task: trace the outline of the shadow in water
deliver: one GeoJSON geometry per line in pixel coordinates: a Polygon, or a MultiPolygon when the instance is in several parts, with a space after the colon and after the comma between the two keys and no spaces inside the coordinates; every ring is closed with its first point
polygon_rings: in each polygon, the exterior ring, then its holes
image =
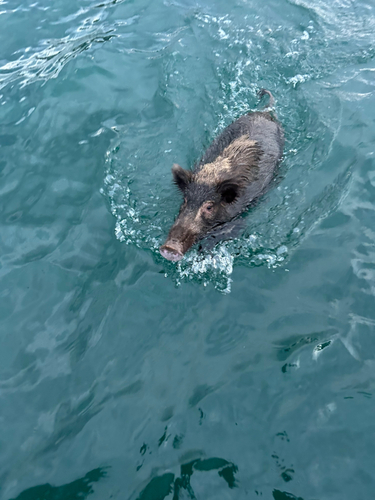
{"type": "Polygon", "coordinates": [[[106,468],[97,468],[87,473],[84,477],[65,485],[55,487],[48,484],[39,485],[23,491],[17,498],[11,500],[84,500],[89,494],[93,493],[92,483],[98,482],[103,477],[106,475],[106,468]]]}
{"type": "Polygon", "coordinates": [[[273,496],[274,500],[303,500],[301,497],[297,497],[291,494],[286,492],[282,492],[278,490],[273,490],[273,496]]]}
{"type": "MultiPolygon", "coordinates": [[[[318,344],[332,337],[337,334],[337,329],[332,328],[322,331],[314,332],[307,335],[295,335],[288,338],[283,339],[282,341],[277,343],[277,353],[276,353],[278,361],[285,361],[293,354],[298,350],[307,345],[312,344],[318,344]]],[[[326,347],[325,343],[321,344],[322,348],[326,347]]]]}
{"type": "Polygon", "coordinates": [[[237,471],[237,466],[232,463],[220,458],[211,458],[207,459],[197,459],[181,465],[181,472],[180,477],[175,478],[174,473],[167,473],[152,479],[142,491],[137,500],[164,500],[167,496],[173,492],[173,500],[179,500],[181,495],[187,494],[189,499],[196,499],[196,497],[190,483],[191,477],[195,471],[210,471],[217,470],[219,475],[227,484],[230,489],[236,487],[235,474],[237,471]]]}

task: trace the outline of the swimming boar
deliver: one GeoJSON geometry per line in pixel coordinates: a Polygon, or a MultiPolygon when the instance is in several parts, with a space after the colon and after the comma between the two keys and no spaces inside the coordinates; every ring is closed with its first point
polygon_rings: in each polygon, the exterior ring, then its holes
{"type": "MultiPolygon", "coordinates": [[[[284,142],[283,130],[275,118],[267,111],[250,112],[239,118],[225,129],[213,142],[193,170],[187,170],[175,163],[171,169],[174,181],[184,197],[178,216],[169,233],[166,242],[160,248],[161,255],[171,261],[179,261],[193,245],[233,219],[247,208],[249,204],[261,196],[266,190],[274,176],[276,167],[282,155],[284,142]]],[[[260,97],[267,93],[270,98],[270,105],[273,105],[272,93],[263,89],[259,93],[260,97]]]]}

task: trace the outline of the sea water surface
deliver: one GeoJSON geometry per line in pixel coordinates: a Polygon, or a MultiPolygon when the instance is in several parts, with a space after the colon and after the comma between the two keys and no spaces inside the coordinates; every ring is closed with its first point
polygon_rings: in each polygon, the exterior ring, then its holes
{"type": "Polygon", "coordinates": [[[68,500],[89,499],[162,500],[210,499],[318,500],[371,499],[375,490],[375,6],[372,0],[78,0],[0,0],[0,499],[5,500],[68,500]],[[272,189],[246,214],[243,235],[200,253],[195,248],[178,264],[165,261],[157,251],[177,213],[181,198],[172,184],[170,169],[174,162],[190,168],[217,134],[241,114],[257,108],[257,89],[268,88],[276,98],[275,110],[286,132],[285,154],[272,189]]]}

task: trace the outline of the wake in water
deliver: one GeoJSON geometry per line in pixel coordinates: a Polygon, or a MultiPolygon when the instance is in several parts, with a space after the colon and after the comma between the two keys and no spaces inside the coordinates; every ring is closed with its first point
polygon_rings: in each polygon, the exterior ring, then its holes
{"type": "MultiPolygon", "coordinates": [[[[157,93],[145,113],[141,114],[139,122],[116,126],[117,134],[107,154],[103,194],[109,198],[112,213],[116,218],[116,236],[119,240],[153,252],[156,259],[165,270],[165,275],[179,285],[184,282],[194,281],[205,285],[210,284],[227,294],[231,289],[233,268],[237,265],[254,266],[265,265],[271,268],[285,265],[294,249],[312,228],[336,209],[347,192],[351,175],[351,167],[344,158],[354,156],[345,152],[345,147],[334,142],[341,124],[341,104],[332,96],[326,113],[315,114],[315,108],[327,94],[302,91],[300,85],[308,85],[312,78],[325,78],[325,72],[315,64],[314,71],[309,71],[311,65],[301,64],[301,58],[308,63],[317,49],[322,53],[317,25],[312,22],[299,34],[286,26],[283,32],[279,26],[264,27],[263,21],[256,26],[235,26],[228,16],[219,18],[199,13],[190,18],[191,31],[181,32],[181,38],[160,56],[163,68],[157,93]],[[236,239],[219,243],[213,250],[200,252],[195,248],[177,265],[164,261],[157,252],[177,212],[180,200],[171,183],[170,166],[181,158],[191,167],[214,137],[227,125],[256,105],[256,88],[255,81],[276,91],[278,115],[286,133],[285,154],[274,187],[244,216],[245,228],[242,235],[236,239]],[[196,72],[202,75],[199,82],[190,70],[191,44],[202,44],[202,60],[196,72]],[[343,159],[342,164],[334,167],[329,162],[329,156],[335,147],[343,159]],[[272,73],[262,59],[266,51],[275,61],[272,73]]],[[[340,51],[337,55],[338,64],[342,57],[340,51]]],[[[155,64],[148,59],[144,65],[155,64]]]]}
{"type": "Polygon", "coordinates": [[[157,260],[165,267],[165,275],[173,279],[177,285],[194,280],[206,286],[211,283],[219,290],[228,294],[231,289],[233,266],[237,264],[252,266],[265,265],[270,268],[275,268],[286,263],[292,251],[311,230],[316,225],[335,210],[340,203],[348,188],[350,179],[350,167],[309,204],[301,207],[303,188],[293,189],[287,186],[279,185],[269,197],[264,199],[244,217],[246,225],[242,235],[236,239],[218,243],[213,250],[205,251],[192,250],[176,265],[171,263],[160,257],[159,249],[178,206],[178,198],[171,185],[161,185],[161,178],[157,187],[143,173],[140,178],[136,164],[128,163],[128,170],[121,167],[121,147],[117,146],[107,153],[107,173],[103,191],[110,199],[112,213],[116,218],[115,232],[118,239],[127,244],[133,244],[142,249],[152,250],[157,260]]]}

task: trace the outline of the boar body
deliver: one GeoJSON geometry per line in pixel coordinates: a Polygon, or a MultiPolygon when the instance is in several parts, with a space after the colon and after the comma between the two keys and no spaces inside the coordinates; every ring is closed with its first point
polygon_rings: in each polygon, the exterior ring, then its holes
{"type": "Polygon", "coordinates": [[[160,249],[162,256],[171,261],[178,261],[198,241],[214,233],[225,233],[225,226],[248,207],[252,203],[265,193],[274,176],[277,165],[282,155],[284,142],[283,130],[275,118],[268,112],[252,112],[241,117],[226,128],[213,142],[192,170],[186,170],[175,164],[172,169],[174,181],[185,197],[178,216],[172,227],[165,243],[160,249]]]}
{"type": "Polygon", "coordinates": [[[266,190],[274,176],[276,167],[283,154],[284,138],[282,128],[269,112],[254,112],[243,116],[230,125],[215,139],[202,158],[198,165],[193,170],[198,174],[200,169],[206,164],[213,164],[231,144],[239,144],[239,153],[237,158],[233,158],[233,169],[231,173],[234,179],[243,175],[238,184],[239,189],[244,188],[236,200],[228,206],[228,211],[232,213],[232,218],[242,211],[253,201],[260,197],[266,190]],[[251,158],[246,157],[246,148],[254,148],[256,154],[251,158]],[[242,170],[249,170],[253,173],[249,179],[242,170]]]}

